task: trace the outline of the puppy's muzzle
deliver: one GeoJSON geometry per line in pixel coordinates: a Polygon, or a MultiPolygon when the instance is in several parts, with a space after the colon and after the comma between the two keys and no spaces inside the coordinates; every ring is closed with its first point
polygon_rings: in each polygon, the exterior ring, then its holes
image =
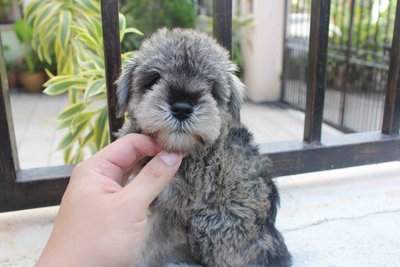
{"type": "Polygon", "coordinates": [[[173,116],[177,119],[181,121],[185,120],[189,118],[193,112],[193,107],[191,104],[184,102],[176,102],[171,105],[171,112],[173,116]]]}

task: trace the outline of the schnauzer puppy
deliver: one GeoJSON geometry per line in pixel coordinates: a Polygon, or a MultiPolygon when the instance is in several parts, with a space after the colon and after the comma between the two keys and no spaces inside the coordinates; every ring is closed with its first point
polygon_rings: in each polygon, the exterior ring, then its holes
{"type": "Polygon", "coordinates": [[[279,200],[278,192],[269,174],[270,163],[267,158],[259,155],[258,149],[252,142],[252,136],[246,128],[240,125],[240,106],[244,92],[244,86],[234,74],[236,67],[229,59],[228,52],[209,36],[190,30],[176,29],[172,30],[162,29],[143,42],[140,50],[130,59],[118,81],[118,104],[122,115],[127,111],[128,119],[118,134],[122,136],[129,133],[141,133],[151,136],[163,149],[174,152],[187,153],[175,177],[151,205],[146,243],[136,267],[178,266],[239,267],[248,265],[267,266],[291,266],[291,258],[282,236],[274,226],[279,200]]]}

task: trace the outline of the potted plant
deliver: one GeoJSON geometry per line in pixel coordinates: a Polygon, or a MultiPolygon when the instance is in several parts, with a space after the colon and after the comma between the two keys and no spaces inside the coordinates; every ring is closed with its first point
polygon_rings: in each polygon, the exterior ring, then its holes
{"type": "MultiPolygon", "coordinates": [[[[6,60],[5,65],[6,63],[7,76],[8,84],[10,89],[18,87],[19,76],[18,73],[18,66],[17,62],[13,62],[9,60],[6,60]]],[[[5,52],[9,50],[9,47],[5,45],[3,46],[4,52],[5,52]]]]}
{"type": "Polygon", "coordinates": [[[20,80],[23,87],[26,91],[31,92],[41,92],[43,87],[44,82],[46,81],[46,77],[43,66],[39,60],[37,55],[31,46],[32,36],[32,27],[24,19],[20,19],[14,23],[14,29],[18,39],[21,43],[25,44],[26,48],[23,61],[24,70],[20,74],[20,80]]]}
{"type": "Polygon", "coordinates": [[[16,64],[13,62],[6,61],[6,65],[8,84],[9,88],[16,88],[18,87],[19,77],[16,64]]]}

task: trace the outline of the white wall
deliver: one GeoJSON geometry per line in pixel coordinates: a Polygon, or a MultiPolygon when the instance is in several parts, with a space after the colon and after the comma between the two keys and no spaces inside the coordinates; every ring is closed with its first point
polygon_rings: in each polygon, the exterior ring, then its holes
{"type": "Polygon", "coordinates": [[[253,20],[252,24],[244,28],[242,32],[242,46],[245,63],[245,72],[244,81],[248,88],[247,95],[249,99],[255,102],[272,101],[279,100],[280,96],[281,82],[280,77],[282,68],[284,12],[284,0],[253,0],[253,14],[247,14],[250,0],[241,0],[241,10],[243,18],[251,16],[253,20]]]}

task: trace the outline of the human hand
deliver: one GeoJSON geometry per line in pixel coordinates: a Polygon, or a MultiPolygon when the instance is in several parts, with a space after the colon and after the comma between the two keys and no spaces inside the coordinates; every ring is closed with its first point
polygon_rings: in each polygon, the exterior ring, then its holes
{"type": "Polygon", "coordinates": [[[90,158],[75,167],[71,176],[70,181],[61,203],[51,236],[36,266],[97,266],[132,266],[137,258],[144,240],[145,230],[147,219],[146,213],[149,205],[168,183],[176,172],[182,160],[182,155],[164,152],[147,136],[135,134],[129,134],[111,144],[90,158]],[[130,173],[137,167],[139,161],[144,157],[156,155],[129,184],[125,185],[130,173]]]}

